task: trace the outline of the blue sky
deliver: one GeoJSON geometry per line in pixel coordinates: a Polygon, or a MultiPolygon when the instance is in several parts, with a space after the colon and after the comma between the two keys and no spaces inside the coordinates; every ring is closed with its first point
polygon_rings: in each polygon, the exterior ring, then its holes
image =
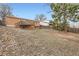
{"type": "Polygon", "coordinates": [[[44,14],[47,18],[47,20],[51,20],[51,14],[47,12],[49,12],[51,10],[49,5],[45,3],[13,3],[11,4],[7,4],[12,8],[12,12],[15,16],[29,19],[35,19],[35,16],[38,14],[44,14]]]}

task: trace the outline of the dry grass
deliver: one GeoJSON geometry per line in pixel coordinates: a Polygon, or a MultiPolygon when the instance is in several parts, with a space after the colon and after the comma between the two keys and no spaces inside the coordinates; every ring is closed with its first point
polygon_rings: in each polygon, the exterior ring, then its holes
{"type": "Polygon", "coordinates": [[[54,55],[56,56],[63,55],[61,56],[65,55],[65,56],[67,55],[71,56],[69,55],[74,55],[72,56],[77,55],[75,56],[79,55],[79,34],[70,33],[60,32],[49,29],[45,29],[29,30],[23,30],[17,29],[6,27],[0,27],[0,55],[6,55],[15,56],[19,55],[24,56],[22,55],[27,56],[27,55],[34,56],[38,56],[36,55],[40,56],[44,56],[42,55],[47,56],[52,56],[54,55]]]}

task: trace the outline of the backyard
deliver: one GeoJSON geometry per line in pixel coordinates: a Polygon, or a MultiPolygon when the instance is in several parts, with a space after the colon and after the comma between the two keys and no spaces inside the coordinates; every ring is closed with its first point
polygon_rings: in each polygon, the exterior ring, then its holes
{"type": "Polygon", "coordinates": [[[49,56],[47,55],[51,56],[55,56],[53,55],[57,56],[66,55],[64,56],[69,55],[67,56],[72,55],[77,55],[75,56],[79,55],[79,34],[72,33],[68,32],[61,32],[51,29],[41,29],[29,30],[25,30],[13,28],[8,27],[0,26],[0,55],[4,55],[5,57],[5,55],[16,56],[20,55],[21,56],[30,56],[28,55],[33,56],[49,56]]]}

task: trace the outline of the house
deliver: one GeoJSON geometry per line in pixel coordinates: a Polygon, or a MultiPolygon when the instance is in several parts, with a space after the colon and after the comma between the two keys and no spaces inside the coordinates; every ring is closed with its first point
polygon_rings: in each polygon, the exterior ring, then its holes
{"type": "Polygon", "coordinates": [[[47,20],[43,20],[45,21],[35,21],[35,28],[49,28],[49,21],[47,20]]]}
{"type": "Polygon", "coordinates": [[[40,25],[43,26],[49,26],[49,21],[45,20],[44,21],[40,21],[40,25]]]}
{"type": "Polygon", "coordinates": [[[19,28],[24,29],[31,29],[35,28],[36,21],[27,19],[20,18],[12,16],[9,16],[5,17],[5,22],[6,26],[19,28]]]}
{"type": "Polygon", "coordinates": [[[44,21],[40,21],[39,23],[41,28],[49,28],[49,21],[45,20],[44,21]]]}

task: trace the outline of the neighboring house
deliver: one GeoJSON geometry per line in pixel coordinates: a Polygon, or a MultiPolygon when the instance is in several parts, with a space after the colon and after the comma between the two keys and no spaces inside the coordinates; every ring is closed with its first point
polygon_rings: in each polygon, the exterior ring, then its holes
{"type": "Polygon", "coordinates": [[[39,23],[41,28],[49,28],[49,21],[45,20],[44,21],[40,21],[39,23]]]}
{"type": "Polygon", "coordinates": [[[48,28],[49,26],[49,21],[45,20],[43,21],[36,21],[35,26],[37,28],[48,28]]]}
{"type": "Polygon", "coordinates": [[[43,28],[41,27],[45,28],[43,27],[48,28],[49,24],[49,21],[45,20],[46,21],[39,21],[41,22],[32,20],[20,18],[12,16],[8,16],[6,17],[5,18],[5,22],[6,26],[19,28],[25,29],[29,29],[40,28],[40,27],[43,28]]]}
{"type": "Polygon", "coordinates": [[[40,21],[40,25],[43,26],[49,26],[49,21],[45,20],[44,21],[40,21]]]}
{"type": "Polygon", "coordinates": [[[5,18],[5,22],[6,26],[14,27],[18,28],[27,29],[31,29],[35,28],[35,25],[36,21],[27,19],[20,18],[12,16],[8,16],[5,18]]]}

